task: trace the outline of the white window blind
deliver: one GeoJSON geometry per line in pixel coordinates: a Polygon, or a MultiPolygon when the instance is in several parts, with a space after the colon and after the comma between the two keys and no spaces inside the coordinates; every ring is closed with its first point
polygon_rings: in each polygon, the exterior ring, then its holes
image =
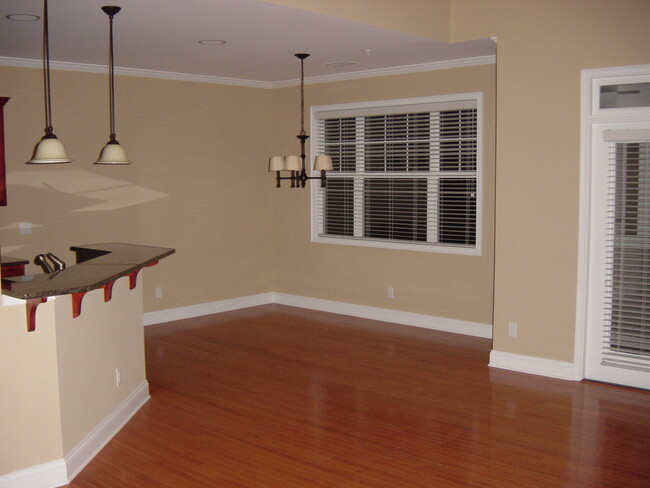
{"type": "Polygon", "coordinates": [[[316,240],[350,243],[371,243],[392,247],[395,243],[402,247],[431,250],[477,251],[480,179],[479,104],[476,97],[455,99],[445,97],[436,103],[435,96],[424,103],[398,103],[348,108],[338,106],[333,109],[323,107],[314,111],[314,153],[331,155],[335,170],[328,172],[327,189],[316,189],[313,219],[316,240]]]}
{"type": "Polygon", "coordinates": [[[607,227],[605,279],[606,283],[604,328],[603,326],[601,365],[650,372],[650,141],[648,131],[605,131],[604,136],[610,143],[611,152],[608,163],[609,188],[607,206],[607,227]]]}

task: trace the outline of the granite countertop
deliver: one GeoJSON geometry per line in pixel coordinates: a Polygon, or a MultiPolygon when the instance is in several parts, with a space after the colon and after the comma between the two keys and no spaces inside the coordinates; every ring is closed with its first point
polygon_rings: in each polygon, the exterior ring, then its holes
{"type": "Polygon", "coordinates": [[[49,274],[37,274],[12,277],[2,279],[2,293],[15,298],[24,299],[29,299],[91,291],[156,262],[161,259],[174,253],[174,249],[168,248],[118,243],[102,243],[97,244],[78,246],[73,246],[69,249],[77,253],[77,264],[69,266],[63,270],[49,274]]]}
{"type": "Polygon", "coordinates": [[[3,267],[16,266],[21,265],[25,265],[29,264],[29,260],[22,259],[10,257],[8,256],[1,256],[0,259],[0,265],[3,267]]]}

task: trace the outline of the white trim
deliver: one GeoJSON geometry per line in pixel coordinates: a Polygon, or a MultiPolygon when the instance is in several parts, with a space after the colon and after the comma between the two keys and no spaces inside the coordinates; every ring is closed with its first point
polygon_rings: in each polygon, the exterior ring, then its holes
{"type": "Polygon", "coordinates": [[[144,313],[144,325],[150,325],[256,306],[274,303],[382,321],[485,338],[492,338],[492,326],[488,324],[453,319],[389,309],[380,308],[335,301],[274,292],[249,296],[154,312],[144,313]]]}
{"type": "Polygon", "coordinates": [[[580,127],[581,137],[579,204],[579,224],[576,313],[575,337],[574,342],[574,360],[576,367],[576,374],[580,379],[584,378],[585,362],[585,352],[587,305],[587,297],[589,278],[588,268],[589,258],[589,243],[590,227],[589,222],[591,194],[591,127],[590,123],[591,109],[591,80],[595,75],[592,70],[582,70],[581,75],[581,123],[580,127]]]}
{"type": "Polygon", "coordinates": [[[642,116],[647,114],[650,108],[646,106],[640,107],[600,108],[600,96],[591,96],[594,94],[600,94],[600,87],[610,84],[616,84],[645,83],[650,81],[650,65],[636,65],[599,69],[591,69],[583,70],[581,75],[589,81],[588,92],[590,101],[589,108],[589,114],[594,117],[602,117],[609,121],[619,117],[642,116]]]}
{"type": "MultiPolygon", "coordinates": [[[[337,237],[319,236],[315,234],[312,238],[312,242],[320,244],[352,246],[371,248],[424,252],[474,256],[481,256],[481,250],[478,244],[479,224],[477,220],[477,248],[456,247],[449,245],[414,242],[410,243],[406,242],[374,239],[337,237]]],[[[311,228],[315,228],[317,224],[313,223],[311,228]]],[[[479,205],[477,201],[477,215],[479,205]]]]}
{"type": "Polygon", "coordinates": [[[55,488],[68,484],[79,473],[150,398],[149,393],[148,383],[146,380],[138,387],[107,417],[99,424],[76,446],[63,458],[0,476],[0,488],[55,488]]]}
{"type": "Polygon", "coordinates": [[[483,109],[482,104],[478,106],[478,102],[482,102],[483,92],[466,92],[464,93],[438,95],[382,100],[372,100],[368,101],[334,104],[311,106],[311,118],[314,119],[317,114],[328,114],[329,112],[346,110],[355,111],[361,111],[375,108],[417,106],[427,104],[439,104],[451,102],[472,102],[477,101],[477,109],[483,109]]]}
{"type": "MultiPolygon", "coordinates": [[[[192,74],[142,69],[119,67],[115,67],[115,74],[119,75],[152,78],[167,79],[172,80],[205,83],[250,87],[257,88],[273,88],[270,83],[260,81],[192,74]]],[[[51,61],[50,63],[51,69],[57,70],[106,74],[107,70],[107,65],[99,65],[69,62],[51,61]]],[[[29,59],[5,57],[0,57],[0,65],[15,67],[34,68],[38,68],[42,69],[42,60],[29,59]]]]}
{"type": "MultiPolygon", "coordinates": [[[[306,78],[304,84],[310,84],[332,82],[374,77],[407,74],[421,72],[495,64],[496,60],[496,55],[485,56],[393,67],[306,78]]],[[[120,75],[166,79],[184,81],[269,89],[298,86],[299,80],[288,80],[276,82],[271,82],[214,76],[131,68],[115,67],[115,74],[120,75]]],[[[101,65],[55,61],[50,62],[51,69],[60,70],[106,74],[107,66],[101,65]]],[[[14,67],[37,68],[42,69],[42,60],[7,57],[0,56],[0,65],[14,67]]]]}
{"type": "Polygon", "coordinates": [[[68,484],[68,480],[66,474],[66,467],[63,459],[57,459],[57,460],[41,464],[0,476],[0,488],[56,488],[68,484]]]}
{"type": "MultiPolygon", "coordinates": [[[[476,57],[410,65],[400,66],[337,74],[305,78],[305,84],[313,84],[352,80],[365,78],[408,74],[412,73],[433,71],[469,67],[494,64],[496,63],[496,55],[489,55],[476,57]]],[[[272,83],[272,88],[277,88],[295,86],[299,86],[299,80],[288,80],[272,83]]]]}
{"type": "Polygon", "coordinates": [[[207,315],[224,312],[266,304],[273,303],[273,293],[264,293],[261,294],[235,298],[176,308],[144,313],[143,317],[145,326],[207,315]]]}
{"type": "Polygon", "coordinates": [[[76,446],[64,457],[67,468],[69,482],[80,472],[138,411],[150,398],[148,383],[146,380],[138,387],[107,417],[99,424],[76,446]]]}
{"type": "MultiPolygon", "coordinates": [[[[310,106],[310,125],[315,133],[316,120],[331,117],[355,116],[364,116],[368,111],[375,110],[388,112],[396,108],[400,108],[399,113],[405,113],[413,110],[438,111],[442,105],[450,103],[467,103],[476,104],[477,116],[476,155],[476,209],[475,242],[473,247],[456,246],[442,243],[426,242],[407,242],[395,240],[384,240],[368,238],[361,236],[349,237],[320,235],[325,225],[317,218],[322,209],[319,205],[324,206],[321,196],[321,189],[319,185],[311,185],[310,212],[310,238],[313,243],[414,251],[474,256],[482,256],[484,199],[483,188],[483,144],[483,123],[484,117],[483,92],[469,92],[463,93],[383,100],[378,100],[314,106],[310,106]]],[[[313,156],[317,153],[318,136],[311,137],[309,151],[313,156]]],[[[434,173],[429,176],[416,175],[430,181],[434,173]]],[[[364,177],[360,173],[356,172],[350,176],[364,177]]],[[[345,175],[343,173],[336,173],[337,178],[345,175]]],[[[312,177],[316,171],[311,171],[312,177]]]]}
{"type": "Polygon", "coordinates": [[[577,369],[574,363],[554,360],[493,350],[490,352],[490,359],[489,366],[491,367],[544,376],[567,380],[578,380],[582,379],[577,374],[577,369]]]}
{"type": "Polygon", "coordinates": [[[274,303],[328,312],[405,325],[484,338],[492,338],[492,324],[474,322],[389,309],[367,306],[335,301],[280,293],[274,293],[274,303]]]}
{"type": "Polygon", "coordinates": [[[643,120],[643,117],[638,118],[639,112],[631,113],[625,109],[598,109],[596,102],[592,100],[592,94],[599,92],[593,88],[598,85],[597,80],[650,74],[650,65],[640,65],[593,69],[586,69],[581,71],[581,105],[580,146],[581,150],[580,161],[578,264],[577,275],[577,284],[574,359],[576,379],[585,379],[585,373],[589,279],[589,255],[591,204],[592,198],[591,191],[592,131],[593,125],[602,122],[611,123],[622,117],[626,121],[643,120]]]}

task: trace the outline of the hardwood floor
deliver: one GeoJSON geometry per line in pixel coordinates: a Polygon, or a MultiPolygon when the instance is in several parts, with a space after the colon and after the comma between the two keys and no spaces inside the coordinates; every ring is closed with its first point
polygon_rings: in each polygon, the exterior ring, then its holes
{"type": "Polygon", "coordinates": [[[488,368],[489,340],[275,305],[269,305],[150,327],[145,329],[148,376],[152,398],[68,487],[72,488],[193,487],[283,488],[298,487],[389,488],[450,487],[516,488],[549,487],[650,487],[650,392],[592,383],[564,381],[488,368]]]}

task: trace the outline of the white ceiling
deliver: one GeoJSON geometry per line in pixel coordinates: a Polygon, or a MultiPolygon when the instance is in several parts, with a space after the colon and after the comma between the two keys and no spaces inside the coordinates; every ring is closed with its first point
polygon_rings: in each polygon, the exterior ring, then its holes
{"type": "MultiPolygon", "coordinates": [[[[114,0],[49,0],[50,59],[54,62],[76,63],[106,66],[108,54],[108,17],[99,9],[103,5],[119,5],[123,10],[114,19],[115,67],[271,83],[282,82],[299,78],[299,61],[292,55],[297,52],[308,52],[312,56],[304,62],[306,79],[409,66],[415,66],[444,61],[495,55],[495,45],[490,39],[453,44],[448,44],[427,38],[254,0],[114,0]],[[222,39],[228,42],[222,46],[204,46],[197,42],[203,39],[222,39]],[[344,61],[358,63],[350,66],[337,67],[326,65],[344,61]]],[[[9,21],[6,16],[10,14],[33,14],[42,16],[42,0],[1,0],[0,5],[0,64],[11,64],[20,59],[37,60],[42,59],[42,22],[9,21]]]]}

